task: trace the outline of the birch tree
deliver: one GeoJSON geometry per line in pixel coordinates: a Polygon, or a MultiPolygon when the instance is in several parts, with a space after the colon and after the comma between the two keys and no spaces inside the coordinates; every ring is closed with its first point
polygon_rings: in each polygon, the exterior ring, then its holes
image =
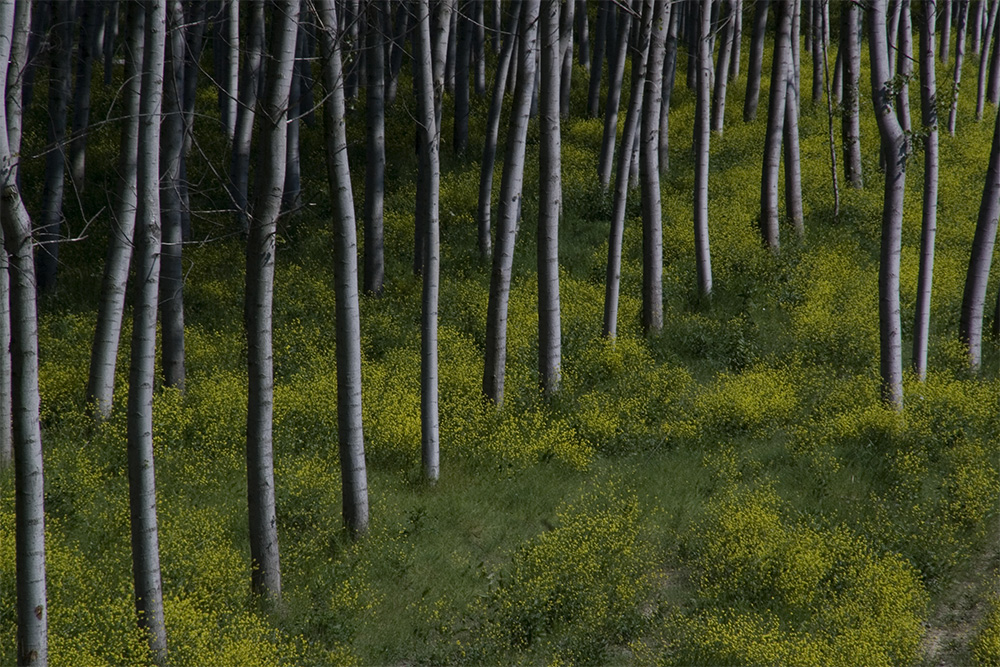
{"type": "Polygon", "coordinates": [[[146,10],[137,166],[137,196],[135,266],[136,284],[133,307],[133,321],[127,414],[127,452],[129,476],[129,497],[134,594],[138,625],[146,633],[154,662],[165,665],[167,652],[160,569],[153,441],[153,417],[152,410],[155,370],[157,302],[159,286],[161,230],[160,218],[159,155],[166,34],[166,0],[147,0],[146,10]]]}
{"type": "Polygon", "coordinates": [[[506,356],[506,333],[513,255],[523,182],[525,149],[535,69],[535,54],[538,28],[539,0],[523,0],[520,19],[520,39],[518,76],[510,118],[500,196],[495,250],[493,260],[487,313],[483,395],[498,407],[502,407],[506,356]]]}
{"type": "Polygon", "coordinates": [[[659,168],[659,127],[662,102],[664,52],[670,20],[670,3],[655,2],[651,38],[647,60],[644,100],[639,138],[640,144],[640,177],[643,235],[642,301],[642,326],[645,333],[658,336],[663,326],[662,283],[662,219],[659,168]]]}
{"type": "Polygon", "coordinates": [[[861,160],[859,83],[860,75],[860,50],[858,24],[859,8],[853,1],[842,5],[841,48],[843,66],[842,121],[842,136],[845,178],[850,187],[859,188],[863,187],[863,181],[861,160]]]}
{"type": "Polygon", "coordinates": [[[872,97],[886,161],[885,190],[882,217],[881,245],[879,267],[879,309],[881,391],[883,402],[900,412],[903,406],[902,365],[902,349],[900,315],[899,274],[907,153],[907,141],[892,107],[893,97],[888,62],[889,58],[886,31],[887,0],[874,0],[869,9],[869,48],[871,67],[872,97]]]}
{"type": "Polygon", "coordinates": [[[605,106],[604,126],[598,164],[598,178],[602,189],[607,189],[610,183],[618,124],[618,120],[622,81],[624,73],[631,22],[631,11],[622,11],[618,23],[618,47],[613,60],[609,69],[609,78],[608,91],[605,106]]]}
{"type": "Polygon", "coordinates": [[[711,0],[701,0],[702,4],[698,26],[698,80],[695,117],[695,163],[694,204],[693,208],[697,282],[698,295],[704,299],[710,296],[712,289],[712,277],[708,222],[708,184],[710,135],[709,116],[712,68],[711,47],[711,0]]]}
{"type": "MultiPolygon", "coordinates": [[[[561,339],[558,250],[558,229],[560,212],[562,205],[560,128],[562,79],[565,74],[563,67],[567,57],[572,65],[571,41],[569,54],[560,37],[560,23],[564,31],[572,31],[572,13],[568,22],[565,15],[561,17],[559,2],[547,2],[541,9],[541,36],[540,127],[539,212],[537,230],[538,309],[539,325],[538,371],[540,384],[546,398],[559,390],[561,375],[561,339]]],[[[573,1],[569,0],[563,7],[572,7],[573,1]]]]}
{"type": "Polygon", "coordinates": [[[251,145],[261,70],[265,28],[264,11],[264,0],[252,0],[249,4],[249,19],[247,45],[242,72],[239,83],[239,97],[236,116],[229,178],[230,195],[235,211],[236,228],[244,232],[249,231],[248,202],[249,170],[251,145]]]}
{"type": "Polygon", "coordinates": [[[777,250],[779,246],[779,198],[778,193],[782,138],[786,115],[786,97],[788,93],[788,76],[790,69],[790,50],[789,46],[791,22],[790,0],[775,0],[776,8],[776,33],[769,94],[768,117],[764,148],[761,188],[761,209],[759,223],[763,243],[772,250],[777,250]]]}
{"type": "Polygon", "coordinates": [[[342,487],[342,515],[345,526],[352,535],[361,536],[368,531],[369,511],[362,417],[361,364],[361,343],[356,260],[357,251],[353,197],[348,159],[345,120],[345,97],[343,71],[336,31],[336,16],[333,0],[316,0],[314,4],[320,27],[320,43],[323,62],[323,79],[327,95],[324,105],[324,125],[327,166],[334,220],[334,271],[336,306],[335,315],[336,337],[338,434],[342,487]]]}
{"type": "Polygon", "coordinates": [[[755,119],[758,106],[763,57],[764,43],[766,31],[768,8],[770,0],[756,0],[754,6],[754,17],[751,38],[746,90],[744,104],[743,116],[744,122],[750,122],[755,119]]]}
{"type": "Polygon", "coordinates": [[[366,155],[364,217],[364,291],[377,295],[382,292],[384,280],[384,256],[383,221],[385,178],[385,83],[384,37],[382,29],[389,7],[385,0],[370,0],[366,12],[369,23],[367,33],[369,57],[367,71],[366,106],[366,155]]]}

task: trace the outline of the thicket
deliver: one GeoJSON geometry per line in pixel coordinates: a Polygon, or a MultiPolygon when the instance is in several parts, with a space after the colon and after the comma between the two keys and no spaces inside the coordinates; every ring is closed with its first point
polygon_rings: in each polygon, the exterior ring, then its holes
{"type": "MultiPolygon", "coordinates": [[[[624,240],[619,337],[613,344],[600,338],[609,197],[594,178],[602,122],[585,118],[585,71],[576,67],[571,117],[563,122],[564,215],[560,239],[564,388],[549,404],[541,400],[535,368],[537,325],[534,256],[537,126],[530,127],[525,199],[511,295],[505,409],[498,414],[479,397],[489,269],[478,259],[474,219],[486,99],[473,99],[469,159],[454,158],[442,131],[441,482],[428,489],[419,474],[419,279],[411,274],[415,164],[412,97],[406,76],[387,118],[386,285],[384,296],[362,298],[364,412],[372,510],[372,534],[355,543],[340,530],[330,205],[321,167],[302,170],[308,206],[280,220],[275,299],[275,455],[278,520],[285,590],[283,607],[264,612],[250,596],[244,449],[246,369],[242,326],[243,246],[222,206],[223,139],[213,126],[214,92],[199,91],[195,149],[189,163],[196,240],[185,248],[187,391],[159,390],[154,407],[162,565],[170,664],[608,663],[681,664],[896,665],[919,663],[930,613],[960,576],[996,581],[997,572],[966,570],[974,555],[994,549],[1000,481],[1000,351],[988,342],[981,376],[969,376],[956,337],[960,299],[996,111],[977,124],[971,94],[959,99],[958,136],[943,137],[929,372],[924,384],[908,376],[903,413],[882,408],[878,397],[877,266],[882,189],[875,122],[862,86],[865,190],[842,190],[842,216],[833,219],[824,107],[802,102],[801,136],[806,239],[788,239],[777,256],[761,247],[755,226],[766,113],[743,125],[738,104],[728,105],[725,135],[712,137],[709,217],[716,290],[710,305],[696,300],[691,206],[693,97],[679,76],[671,111],[671,171],[664,181],[664,335],[643,339],[639,328],[641,239],[637,194],[630,202],[624,240]]],[[[129,332],[123,334],[115,412],[97,425],[82,404],[116,158],[116,121],[95,128],[87,166],[96,179],[67,209],[73,242],[63,245],[59,287],[40,303],[41,390],[45,459],[51,659],[54,665],[145,664],[150,656],[135,626],[131,595],[124,414],[129,332]]],[[[0,664],[15,662],[13,473],[0,472],[0,664]]],[[[904,332],[913,318],[919,243],[921,168],[909,161],[901,278],[904,332]]],[[[986,615],[952,650],[956,661],[999,664],[996,586],[986,615]]],[[[364,102],[357,100],[348,123],[357,202],[363,197],[364,102]]],[[[44,106],[36,102],[25,125],[28,156],[43,151],[44,106]]],[[[321,125],[302,126],[303,163],[322,165],[321,125]]],[[[24,161],[26,198],[38,211],[42,157],[24,161]]],[[[94,83],[94,117],[115,118],[115,88],[94,83]]],[[[743,99],[743,78],[730,85],[731,100],[743,99]]],[[[802,67],[802,90],[809,90],[811,68],[802,67]]],[[[45,100],[45,81],[39,79],[34,98],[45,100]]]]}

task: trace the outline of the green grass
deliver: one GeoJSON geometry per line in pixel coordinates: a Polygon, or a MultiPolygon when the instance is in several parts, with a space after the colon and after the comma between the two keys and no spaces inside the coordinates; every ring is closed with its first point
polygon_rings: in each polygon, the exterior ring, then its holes
{"type": "MultiPolygon", "coordinates": [[[[213,124],[214,98],[207,90],[199,97],[198,142],[187,171],[194,184],[195,242],[185,248],[188,393],[161,391],[156,397],[155,434],[162,565],[171,661],[175,664],[378,664],[595,662],[617,664],[911,664],[922,659],[923,620],[944,623],[938,610],[965,580],[983,577],[997,513],[1000,424],[997,341],[986,341],[982,376],[970,377],[955,339],[962,288],[996,113],[975,124],[971,93],[962,91],[957,138],[942,137],[941,188],[928,381],[907,377],[904,414],[887,412],[878,402],[877,271],[882,178],[877,169],[877,134],[862,76],[862,127],[866,190],[841,190],[842,214],[833,219],[825,109],[803,101],[800,127],[807,237],[800,242],[784,227],[778,256],[763,250],[755,230],[766,107],[752,124],[741,123],[745,75],[730,85],[725,134],[711,137],[710,222],[715,289],[710,305],[695,299],[690,154],[694,100],[684,86],[682,51],[671,117],[671,172],[663,181],[665,329],[660,338],[644,339],[639,328],[641,246],[638,194],[631,194],[624,240],[619,340],[600,340],[610,199],[594,181],[601,122],[584,118],[586,73],[576,68],[572,117],[563,123],[564,209],[560,241],[564,390],[548,405],[537,390],[534,242],[537,189],[537,127],[532,125],[511,300],[505,409],[498,416],[479,397],[489,273],[476,250],[475,209],[486,100],[475,100],[467,158],[451,156],[448,120],[442,131],[441,480],[433,489],[421,482],[419,462],[419,280],[411,275],[414,187],[413,106],[406,77],[387,119],[386,292],[361,300],[365,419],[373,529],[355,544],[341,531],[333,316],[332,237],[320,124],[302,127],[304,196],[312,205],[281,221],[275,288],[275,462],[284,605],[264,611],[250,598],[244,462],[245,346],[242,330],[243,246],[224,214],[225,198],[214,173],[224,173],[226,150],[213,124]]],[[[65,206],[72,235],[93,218],[85,240],[63,245],[59,287],[41,300],[41,380],[47,492],[50,625],[53,664],[130,664],[148,661],[132,612],[125,454],[126,323],[114,415],[103,425],[90,424],[82,403],[114,174],[116,125],[112,122],[91,137],[88,188],[65,206]]],[[[13,662],[15,633],[13,473],[0,471],[0,663],[13,662]]],[[[913,159],[908,174],[901,287],[905,364],[908,360],[919,248],[921,161],[913,159]]],[[[957,639],[957,654],[995,662],[995,612],[957,639]]],[[[358,100],[347,124],[358,211],[363,197],[364,103],[358,100]]],[[[25,161],[26,197],[36,211],[42,159],[25,161]]],[[[39,81],[28,127],[44,128],[44,83],[39,81]]],[[[97,85],[93,105],[104,114],[114,91],[97,85]]],[[[32,156],[43,148],[37,130],[24,139],[32,156]]],[[[801,87],[809,91],[811,67],[803,66],[801,87]]],[[[990,607],[984,588],[974,608],[990,607]]]]}

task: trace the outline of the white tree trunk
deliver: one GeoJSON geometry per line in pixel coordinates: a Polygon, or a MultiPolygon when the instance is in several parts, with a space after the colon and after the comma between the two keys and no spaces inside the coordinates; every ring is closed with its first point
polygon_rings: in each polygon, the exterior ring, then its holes
{"type": "Polygon", "coordinates": [[[654,4],[651,38],[647,60],[645,90],[639,139],[640,145],[640,172],[643,237],[642,300],[642,326],[645,333],[658,336],[663,326],[662,283],[662,220],[659,169],[659,126],[662,101],[664,51],[670,20],[670,3],[659,2],[654,4]]]}
{"type": "Polygon", "coordinates": [[[784,125],[787,119],[786,98],[789,90],[788,77],[791,70],[789,42],[791,21],[790,0],[776,0],[776,33],[769,94],[768,119],[764,147],[761,188],[761,209],[759,223],[763,243],[772,250],[776,251],[780,244],[779,219],[779,174],[784,125]]]}
{"type": "Polygon", "coordinates": [[[252,0],[250,4],[248,39],[242,74],[239,83],[238,102],[230,171],[230,195],[235,211],[236,228],[246,233],[250,229],[247,210],[248,202],[249,169],[251,145],[262,63],[265,25],[264,16],[264,0],[252,0]]]}
{"type": "Polygon", "coordinates": [[[697,43],[698,65],[698,79],[695,118],[695,179],[693,212],[697,278],[697,290],[700,298],[707,299],[712,293],[712,277],[708,221],[708,190],[710,131],[709,117],[712,69],[711,38],[711,0],[701,0],[702,8],[699,18],[697,43]]]}
{"type": "MultiPolygon", "coordinates": [[[[547,2],[541,9],[541,59],[540,101],[539,209],[537,231],[538,308],[539,326],[538,372],[540,385],[545,396],[549,397],[559,390],[561,375],[561,341],[558,252],[558,230],[560,211],[562,207],[561,167],[561,144],[560,129],[562,78],[565,74],[564,64],[568,61],[572,65],[571,40],[569,52],[560,38],[560,23],[563,29],[572,31],[572,11],[561,17],[559,2],[547,2]]],[[[563,7],[572,8],[573,2],[568,0],[563,7]]]]}
{"type": "Polygon", "coordinates": [[[612,169],[614,162],[615,146],[618,124],[621,90],[628,47],[631,21],[631,10],[622,12],[618,19],[617,49],[610,67],[608,90],[605,106],[604,127],[598,163],[598,178],[602,189],[607,189],[610,184],[612,169]]]}

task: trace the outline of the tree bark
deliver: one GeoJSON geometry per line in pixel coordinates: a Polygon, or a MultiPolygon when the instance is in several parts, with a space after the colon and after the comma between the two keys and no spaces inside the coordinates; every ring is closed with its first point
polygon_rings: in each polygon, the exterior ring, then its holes
{"type": "Polygon", "coordinates": [[[952,22],[952,11],[953,7],[952,0],[941,0],[939,7],[938,16],[941,22],[940,35],[939,57],[942,63],[947,65],[950,57],[950,42],[952,22]]]}
{"type": "Polygon", "coordinates": [[[324,107],[324,120],[328,174],[333,202],[334,228],[334,268],[336,307],[336,337],[338,436],[342,486],[342,510],[345,527],[355,538],[364,535],[369,527],[369,511],[362,417],[361,344],[357,282],[355,220],[347,147],[342,66],[335,29],[336,19],[333,0],[317,0],[315,5],[321,28],[321,52],[324,63],[323,74],[327,97],[324,107]]]}
{"type": "Polygon", "coordinates": [[[861,157],[859,99],[860,55],[859,32],[857,28],[859,9],[853,1],[842,7],[843,20],[841,26],[841,51],[843,55],[843,96],[842,135],[845,175],[849,187],[863,188],[861,157]]]}
{"type": "Polygon", "coordinates": [[[758,106],[763,57],[764,44],[766,29],[769,0],[755,0],[753,27],[751,39],[748,69],[748,74],[743,113],[744,122],[750,122],[755,119],[758,106]]]}
{"type": "Polygon", "coordinates": [[[874,0],[869,9],[869,47],[871,67],[872,96],[886,161],[885,190],[883,208],[879,273],[880,376],[882,400],[891,408],[901,412],[903,405],[902,350],[900,314],[899,277],[903,207],[907,157],[905,136],[892,107],[891,79],[888,64],[889,58],[886,31],[886,0],[874,0]]]}
{"type": "Polygon", "coordinates": [[[488,258],[491,254],[491,207],[493,176],[502,107],[506,86],[507,76],[517,39],[517,29],[522,3],[517,1],[513,6],[510,14],[501,52],[496,65],[494,84],[490,108],[488,114],[481,170],[477,211],[478,243],[481,257],[488,258]]]}
{"type": "Polygon", "coordinates": [[[907,142],[907,153],[910,149],[912,124],[911,124],[909,104],[909,89],[908,82],[913,73],[913,55],[911,5],[910,0],[899,0],[900,10],[900,17],[897,44],[897,58],[898,62],[896,70],[900,78],[899,88],[896,95],[896,112],[907,142]]]}
{"type": "Polygon", "coordinates": [[[733,15],[735,22],[733,29],[732,51],[729,61],[729,69],[728,76],[731,81],[739,77],[740,68],[743,15],[743,0],[733,0],[734,11],[733,15]]]}
{"type": "Polygon", "coordinates": [[[519,73],[511,111],[498,214],[498,222],[488,304],[483,389],[484,396],[498,407],[502,407],[506,356],[506,330],[513,255],[522,190],[526,141],[534,77],[539,0],[523,0],[520,19],[519,73]]]}
{"type": "MultiPolygon", "coordinates": [[[[717,60],[714,81],[714,92],[712,108],[712,130],[721,135],[723,131],[725,116],[726,95],[728,78],[729,64],[734,36],[735,24],[735,0],[722,0],[722,6],[727,9],[724,32],[724,38],[720,45],[719,54],[717,60]]],[[[720,18],[722,13],[720,8],[720,18]]]]}
{"type": "Polygon", "coordinates": [[[239,0],[222,0],[223,24],[219,34],[223,39],[216,41],[215,48],[224,49],[222,78],[219,83],[219,96],[220,117],[227,140],[227,145],[232,145],[235,137],[239,89],[239,63],[240,41],[239,18],[239,0]]]}
{"type": "Polygon", "coordinates": [[[367,9],[369,24],[367,32],[369,54],[366,95],[366,154],[364,220],[364,291],[377,295],[382,293],[384,279],[384,253],[383,220],[385,181],[385,85],[384,38],[381,27],[390,5],[383,0],[370,0],[367,9]]]}
{"type": "Polygon", "coordinates": [[[77,191],[83,191],[85,183],[86,150],[89,131],[89,123],[92,75],[95,52],[97,46],[95,37],[103,20],[101,2],[81,2],[80,11],[80,33],[77,45],[76,70],[73,97],[73,110],[72,135],[69,146],[69,156],[70,174],[77,191]]]}
{"type": "Polygon", "coordinates": [[[1000,4],[997,0],[991,0],[989,4],[986,27],[980,47],[980,62],[977,83],[976,121],[982,120],[986,96],[987,83],[992,37],[995,26],[998,8],[1000,4]]]}
{"type": "Polygon", "coordinates": [[[302,111],[302,92],[304,88],[299,63],[305,59],[304,51],[305,35],[304,26],[300,24],[297,29],[295,45],[295,61],[292,67],[291,81],[289,93],[286,128],[287,136],[285,146],[286,151],[284,181],[282,199],[282,211],[287,212],[294,212],[302,206],[301,187],[300,130],[302,111]]]}
{"type": "Polygon", "coordinates": [[[245,233],[249,231],[249,222],[247,210],[248,201],[249,168],[251,144],[262,64],[265,25],[264,16],[264,0],[252,0],[249,5],[249,30],[244,65],[239,84],[239,102],[237,109],[230,173],[230,195],[233,202],[237,229],[245,233]]]}
{"type": "Polygon", "coordinates": [[[153,417],[152,410],[155,370],[155,346],[161,246],[159,160],[166,43],[166,0],[149,0],[146,4],[144,47],[137,167],[136,260],[135,274],[137,282],[134,298],[127,418],[127,441],[132,557],[135,603],[139,628],[146,633],[154,662],[166,664],[167,652],[160,571],[153,444],[153,417]]]}
{"type": "Polygon", "coordinates": [[[659,335],[663,328],[662,281],[662,220],[659,169],[659,125],[662,103],[664,51],[670,20],[670,3],[659,2],[654,4],[654,11],[651,38],[647,60],[645,89],[640,132],[640,170],[643,235],[642,306],[642,328],[647,335],[659,335]]]}
{"type": "Polygon", "coordinates": [[[778,194],[780,161],[784,126],[787,117],[786,108],[786,97],[789,91],[788,78],[791,69],[789,41],[790,37],[791,15],[790,0],[775,0],[776,12],[776,33],[769,94],[768,120],[765,138],[761,188],[761,210],[759,223],[763,243],[775,252],[779,247],[779,198],[778,194]]]}
{"type": "Polygon", "coordinates": [[[953,84],[948,121],[948,133],[954,137],[957,117],[957,109],[962,67],[963,66],[968,18],[968,0],[960,0],[957,32],[955,46],[955,64],[953,78],[953,84]]]}
{"type": "Polygon", "coordinates": [[[710,0],[702,0],[702,8],[698,26],[698,66],[699,70],[695,117],[695,179],[693,212],[697,279],[697,289],[700,298],[705,299],[710,297],[712,289],[712,277],[708,222],[708,182],[710,138],[709,113],[712,68],[710,44],[711,34],[711,23],[710,0]]]}
{"type": "Polygon", "coordinates": [[[938,157],[938,124],[935,69],[935,30],[936,5],[935,0],[925,0],[921,3],[919,56],[920,62],[921,120],[926,133],[924,140],[924,175],[921,243],[913,342],[913,366],[919,380],[923,381],[926,376],[935,243],[939,164],[938,157]]]}
{"type": "Polygon", "coordinates": [[[812,6],[811,21],[808,25],[811,36],[812,76],[812,104],[817,105],[821,103],[824,92],[824,69],[825,63],[823,59],[823,5],[826,0],[806,0],[807,5],[812,6]]]}
{"type": "Polygon", "coordinates": [[[978,373],[981,363],[982,323],[985,299],[1000,211],[1000,112],[996,121],[989,162],[969,263],[962,302],[959,332],[960,341],[967,347],[970,370],[978,373]]]}
{"type": "Polygon", "coordinates": [[[641,4],[641,15],[639,29],[632,56],[631,87],[630,98],[619,151],[612,217],[610,227],[603,329],[602,333],[606,338],[613,339],[617,336],[618,305],[619,301],[622,245],[628,189],[628,176],[643,102],[646,67],[652,28],[653,0],[643,0],[641,4]]]}
{"type": "Polygon", "coordinates": [[[129,269],[132,253],[137,201],[137,166],[142,68],[142,54],[144,39],[144,11],[139,3],[128,4],[127,35],[124,54],[125,68],[120,146],[118,172],[121,176],[119,196],[112,221],[110,238],[104,268],[97,321],[92,349],[86,400],[92,405],[96,419],[105,419],[111,415],[117,357],[129,269]]]}
{"type": "Polygon", "coordinates": [[[464,154],[468,145],[470,102],[470,60],[472,41],[472,22],[470,17],[471,5],[471,0],[460,0],[458,5],[457,22],[457,45],[455,55],[454,80],[454,101],[453,150],[455,154],[460,155],[464,154]]]}
{"type": "MultiPolygon", "coordinates": [[[[538,372],[543,395],[550,397],[558,391],[561,383],[561,340],[558,247],[558,230],[560,211],[562,207],[560,118],[561,114],[561,101],[566,65],[572,66],[572,40],[568,49],[560,37],[560,22],[563,30],[572,30],[572,11],[560,17],[559,2],[546,2],[541,12],[540,146],[539,193],[539,210],[537,230],[538,309],[539,327],[538,372]]],[[[574,0],[567,0],[563,8],[572,8],[574,0]]]]}
{"type": "Polygon", "coordinates": [[[601,188],[606,190],[610,183],[615,151],[615,143],[617,132],[621,89],[629,39],[629,31],[631,23],[631,11],[622,11],[618,23],[618,47],[609,74],[609,84],[605,107],[604,127],[598,165],[598,177],[601,188]]]}
{"type": "Polygon", "coordinates": [[[660,109],[658,139],[658,157],[660,173],[664,174],[669,173],[669,114],[673,88],[675,84],[679,22],[682,14],[679,7],[668,2],[669,21],[665,47],[664,64],[661,87],[662,91],[662,100],[660,109]]]}
{"type": "Polygon", "coordinates": [[[595,118],[599,116],[600,91],[605,53],[607,27],[608,27],[608,15],[614,11],[613,3],[599,0],[596,20],[594,46],[591,53],[589,86],[588,91],[588,117],[595,118]]]}

